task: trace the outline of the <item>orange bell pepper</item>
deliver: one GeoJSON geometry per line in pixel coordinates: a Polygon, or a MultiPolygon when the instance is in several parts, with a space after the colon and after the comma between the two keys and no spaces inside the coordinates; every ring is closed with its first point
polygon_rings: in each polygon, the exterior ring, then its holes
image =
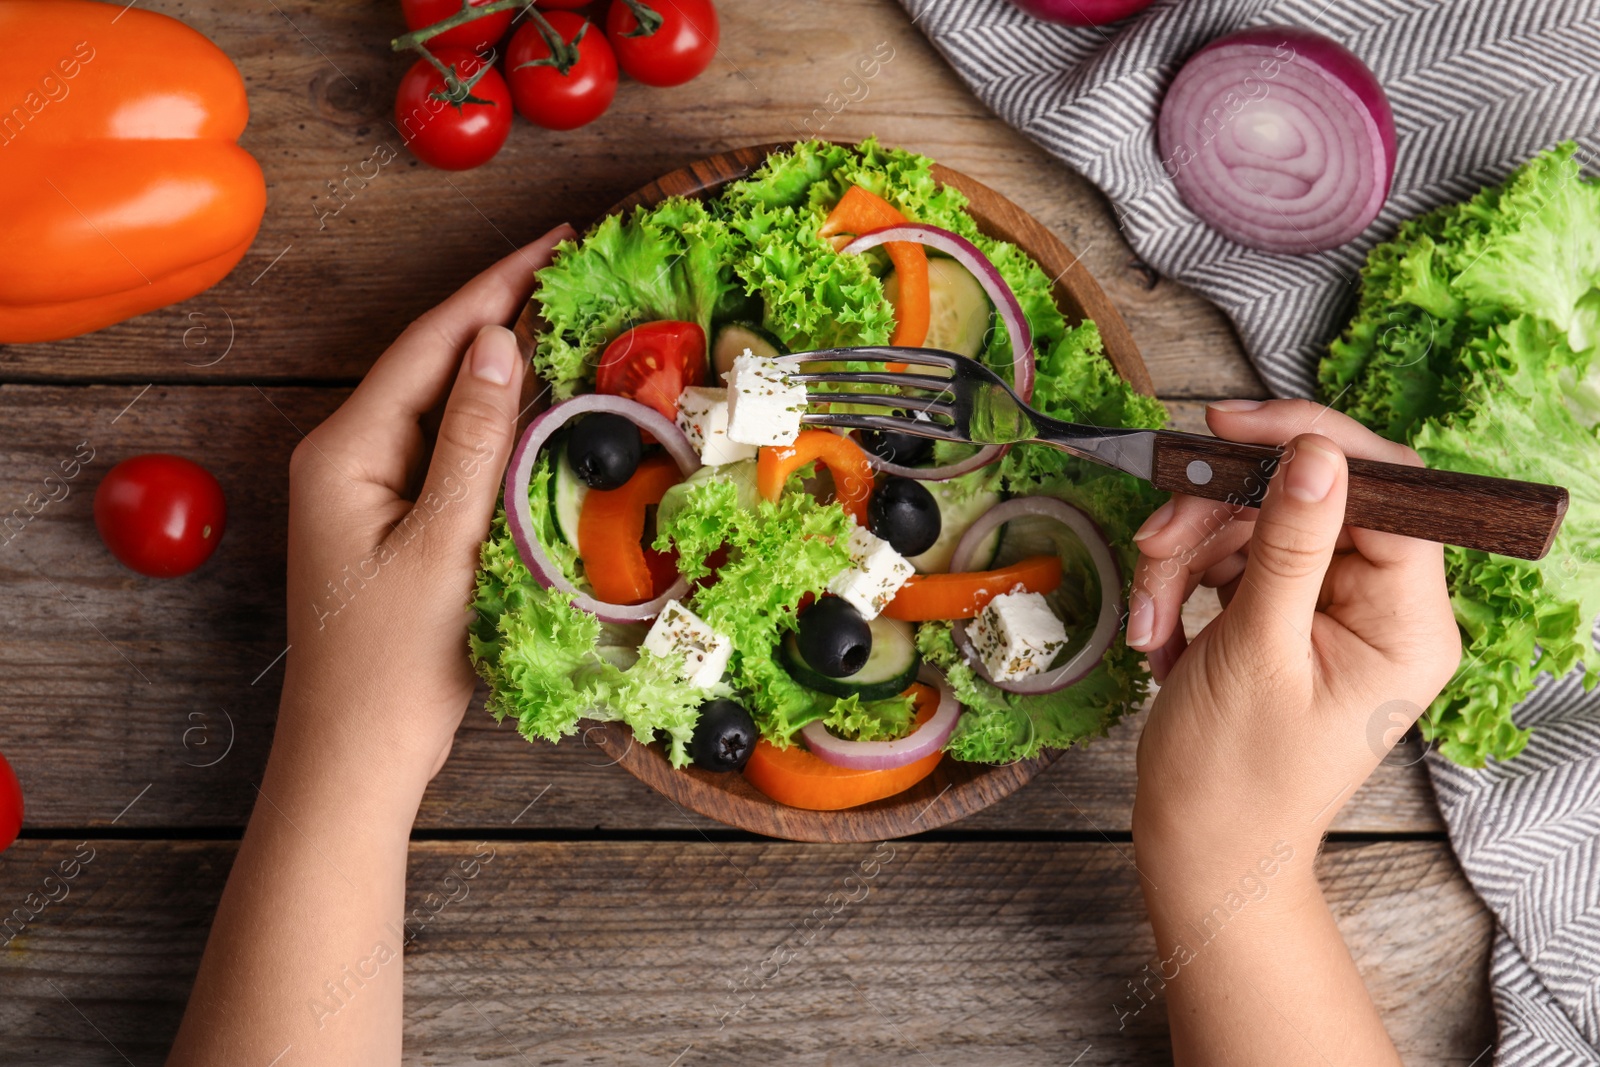
{"type": "MultiPolygon", "coordinates": [[[[925,343],[931,319],[931,302],[927,256],[922,246],[912,242],[888,242],[883,246],[899,278],[899,300],[895,308],[896,327],[891,344],[918,348],[925,343]]],[[[819,235],[826,238],[844,234],[859,236],[878,229],[906,222],[905,216],[882,198],[860,186],[854,184],[843,196],[819,229],[819,235]]],[[[890,370],[905,370],[906,364],[890,363],[890,370]]]]}
{"type": "MultiPolygon", "coordinates": [[[[797,744],[781,750],[764,739],[758,742],[743,771],[745,778],[759,791],[782,804],[809,810],[841,810],[896,795],[928,776],[943,758],[943,752],[935,752],[918,761],[885,770],[862,770],[841,767],[824,761],[797,744]]],[[[937,712],[938,690],[916,682],[909,690],[917,706],[916,724],[919,728],[937,712]]]]}
{"type": "Polygon", "coordinates": [[[6,219],[0,227],[0,343],[44,341],[73,336],[191,297],[216,283],[238,262],[255,238],[266,204],[265,180],[256,161],[236,143],[249,115],[243,79],[226,55],[206,38],[175,19],[134,6],[70,0],[10,0],[0,5],[0,33],[8,56],[0,70],[0,147],[0,200],[6,219]]]}
{"type": "Polygon", "coordinates": [[[658,503],[668,489],[683,480],[677,464],[667,455],[657,455],[643,460],[628,481],[614,490],[590,490],[584,498],[578,522],[578,550],[596,598],[611,604],[633,604],[649,600],[655,593],[656,582],[642,542],[647,508],[658,503]]]}
{"type": "Polygon", "coordinates": [[[811,462],[820,461],[833,475],[836,499],[862,528],[868,525],[867,505],[874,483],[874,473],[864,451],[851,439],[829,430],[802,430],[791,446],[765,446],[759,449],[757,464],[757,490],[764,498],[773,502],[777,501],[789,476],[811,462]]]}
{"type": "Polygon", "coordinates": [[[1048,593],[1060,585],[1063,575],[1060,558],[1042,555],[1027,558],[1000,569],[978,572],[961,572],[911,576],[883,610],[884,616],[904,621],[926,621],[973,618],[996,596],[1010,592],[1020,584],[1026,592],[1048,593]]]}

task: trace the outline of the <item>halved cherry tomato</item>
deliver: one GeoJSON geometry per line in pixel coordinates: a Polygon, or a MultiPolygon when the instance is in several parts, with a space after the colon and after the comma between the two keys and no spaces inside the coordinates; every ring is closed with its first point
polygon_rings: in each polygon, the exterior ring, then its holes
{"type": "MultiPolygon", "coordinates": [[[[756,789],[781,804],[809,810],[838,810],[857,806],[901,793],[929,775],[944,756],[938,751],[918,761],[885,770],[862,770],[840,767],[819,758],[797,744],[781,750],[764,739],[758,742],[742,773],[756,789]]],[[[917,706],[916,724],[919,728],[933,716],[938,706],[938,691],[931,687],[915,682],[909,690],[917,706]]]]}
{"type": "Polygon", "coordinates": [[[658,321],[641,325],[619,335],[603,353],[595,375],[597,392],[628,397],[653,408],[670,420],[676,420],[678,398],[685,387],[703,383],[707,369],[705,332],[695,323],[676,321],[658,321]]]}
{"type": "Polygon", "coordinates": [[[820,461],[832,474],[837,502],[864,528],[868,525],[867,505],[874,484],[872,468],[864,451],[851,439],[826,430],[803,430],[791,446],[769,446],[760,448],[758,453],[757,490],[766,499],[776,503],[789,476],[809,463],[820,461]]]}
{"type": "Polygon", "coordinates": [[[911,576],[883,610],[884,616],[904,621],[932,621],[975,617],[996,596],[1010,592],[1020,584],[1026,592],[1049,593],[1062,582],[1062,569],[1059,557],[1042,555],[1028,558],[995,570],[911,576]]]}
{"type": "Polygon", "coordinates": [[[673,459],[659,454],[641,461],[632,478],[615,490],[591,490],[586,494],[579,516],[578,549],[596,598],[608,603],[631,604],[651,599],[656,585],[642,543],[647,507],[658,504],[665,492],[683,478],[673,459]]]}
{"type": "MultiPolygon", "coordinates": [[[[889,242],[883,246],[893,264],[899,280],[899,300],[895,308],[896,328],[891,343],[900,346],[919,347],[925,342],[930,322],[931,304],[927,256],[922,246],[909,242],[889,242]]],[[[846,234],[858,236],[907,221],[904,215],[880,197],[859,185],[853,185],[843,196],[818,231],[820,236],[828,238],[846,234]]],[[[905,370],[906,364],[890,363],[890,370],[905,370]]]]}

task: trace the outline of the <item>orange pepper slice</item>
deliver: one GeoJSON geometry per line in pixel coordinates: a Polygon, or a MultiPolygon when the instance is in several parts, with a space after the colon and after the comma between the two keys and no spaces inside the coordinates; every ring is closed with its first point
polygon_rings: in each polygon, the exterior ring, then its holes
{"type": "Polygon", "coordinates": [[[1060,585],[1063,575],[1060,558],[1054,556],[1042,555],[1028,558],[995,570],[912,576],[899,590],[882,612],[887,617],[905,621],[925,621],[973,618],[996,596],[1010,592],[1019,584],[1028,592],[1048,593],[1060,585]]]}
{"type": "Polygon", "coordinates": [[[776,503],[789,476],[809,463],[820,461],[831,473],[834,481],[836,499],[863,529],[868,525],[867,505],[874,483],[874,473],[865,453],[853,440],[830,431],[813,429],[801,431],[791,446],[764,446],[759,449],[757,464],[757,490],[764,498],[776,503]]]}
{"type": "MultiPolygon", "coordinates": [[[[912,242],[888,242],[883,246],[899,277],[899,300],[895,307],[896,327],[891,344],[919,348],[926,341],[931,315],[931,301],[927,255],[922,246],[912,242]]],[[[844,234],[856,236],[908,221],[903,214],[879,196],[858,185],[853,185],[839,201],[818,231],[824,239],[844,234]]],[[[889,370],[905,371],[907,364],[889,363],[889,370]]]]}
{"type": "Polygon", "coordinates": [[[649,600],[654,594],[654,582],[642,543],[647,507],[658,504],[668,488],[682,481],[682,474],[670,456],[656,455],[643,460],[628,481],[614,490],[590,490],[584,498],[578,525],[578,549],[596,598],[611,604],[633,604],[649,600]]]}
{"type": "MultiPolygon", "coordinates": [[[[745,778],[759,791],[783,805],[810,810],[842,810],[901,793],[929,775],[944,756],[939,751],[914,762],[885,770],[861,770],[836,766],[817,757],[798,744],[782,750],[763,739],[756,746],[743,771],[745,778]]],[[[918,729],[937,711],[938,691],[930,686],[915,682],[908,690],[917,707],[916,722],[918,729]]]]}

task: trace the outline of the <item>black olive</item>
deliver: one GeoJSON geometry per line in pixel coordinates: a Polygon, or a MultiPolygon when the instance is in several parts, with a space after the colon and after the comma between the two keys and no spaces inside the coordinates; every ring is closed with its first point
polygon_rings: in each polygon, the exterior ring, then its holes
{"type": "Polygon", "coordinates": [[[796,637],[797,649],[807,665],[824,676],[840,678],[855,674],[865,665],[872,649],[872,635],[867,622],[856,609],[845,600],[835,597],[826,597],[819,600],[800,617],[796,637]]]}
{"type": "Polygon", "coordinates": [[[934,442],[932,438],[891,431],[860,431],[860,444],[868,451],[884,460],[904,466],[921,466],[932,456],[934,442]]]}
{"type": "Polygon", "coordinates": [[[915,556],[929,549],[938,539],[942,526],[940,510],[932,494],[920,481],[901,477],[891,477],[880,484],[873,492],[868,505],[869,527],[872,533],[889,543],[902,556],[915,556]]]}
{"type": "Polygon", "coordinates": [[[604,490],[616,489],[626,483],[635,473],[641,458],[642,442],[638,426],[622,416],[603,412],[591,414],[579,420],[571,431],[567,446],[567,458],[575,474],[590,488],[604,490]]]}
{"type": "Polygon", "coordinates": [[[726,698],[718,698],[703,704],[688,748],[694,764],[703,769],[716,772],[738,771],[744,766],[760,737],[750,714],[741,704],[726,698]]]}

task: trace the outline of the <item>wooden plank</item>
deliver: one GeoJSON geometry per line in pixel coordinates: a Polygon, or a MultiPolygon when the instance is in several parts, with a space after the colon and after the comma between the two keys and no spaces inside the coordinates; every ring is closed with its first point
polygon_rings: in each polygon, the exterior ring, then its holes
{"type": "Polygon", "coordinates": [[[626,192],[711,151],[815,134],[844,140],[870,136],[925,152],[1017,200],[1076,250],[1119,307],[1145,353],[1159,393],[1175,396],[1262,395],[1224,317],[1194,294],[1139,268],[1101,194],[980,106],[892,0],[822,0],[795,6],[730,0],[721,5],[721,54],[707,75],[687,86],[662,91],[625,81],[610,113],[585,130],[553,134],[519,122],[501,157],[477,170],[452,175],[419,165],[402,147],[391,121],[393,87],[408,61],[388,52],[387,40],[403,29],[395,5],[345,1],[195,6],[160,0],[145,6],[180,18],[215,40],[238,64],[251,91],[252,118],[242,142],[261,162],[268,179],[268,211],[255,245],[231,275],[207,294],[84,338],[54,344],[0,347],[0,374],[5,380],[246,381],[355,379],[406,323],[493,260],[563,220],[585,223],[626,192]],[[352,180],[338,199],[330,192],[381,146],[396,154],[369,183],[352,180]],[[889,56],[875,78],[845,86],[858,57],[889,56]]]}
{"type": "MultiPolygon", "coordinates": [[[[899,843],[877,846],[804,846],[776,843],[526,843],[450,841],[413,845],[408,900],[418,918],[407,964],[407,1063],[812,1064],[863,1062],[912,1065],[965,1063],[1142,1065],[1167,1059],[1164,998],[1132,999],[1154,950],[1135,875],[1120,849],[1109,845],[899,843]],[[476,877],[441,889],[445,875],[479,852],[488,857],[476,877]]],[[[0,901],[19,904],[64,858],[92,853],[62,900],[46,906],[0,954],[0,1018],[10,1064],[155,1062],[171,1040],[234,846],[224,842],[26,842],[0,857],[0,901]]],[[[1394,842],[1329,848],[1317,862],[1337,919],[1407,1064],[1474,1064],[1494,1040],[1485,981],[1491,922],[1440,842],[1394,842]]]]}
{"type": "MultiPolygon", "coordinates": [[[[85,442],[94,450],[76,477],[64,482],[66,498],[48,504],[0,549],[0,741],[27,788],[29,827],[105,826],[137,795],[141,798],[117,823],[123,827],[242,826],[266,760],[285,650],[282,576],[285,550],[287,459],[300,430],[311,428],[338,404],[345,393],[335,389],[159,386],[0,387],[0,502],[26,514],[29,493],[61,495],[46,482],[85,442]],[[213,561],[193,575],[164,583],[124,571],[104,550],[92,525],[92,489],[122,457],[145,451],[169,451],[194,457],[216,474],[229,498],[229,529],[213,561]]],[[[577,738],[558,746],[526,743],[474,705],[460,730],[453,756],[429,791],[420,817],[423,827],[502,827],[537,795],[541,799],[517,825],[589,829],[704,829],[715,824],[686,815],[577,738]]],[[[1120,725],[1109,738],[1069,753],[1022,792],[959,824],[962,830],[1127,831],[1133,791],[1138,720],[1120,725]]],[[[1335,828],[1360,831],[1427,831],[1441,829],[1422,767],[1384,767],[1345,808],[1335,828]]],[[[1177,426],[1199,428],[1199,407],[1174,404],[1177,426]]],[[[1198,602],[1189,617],[1191,633],[1208,613],[1198,602]]]]}

